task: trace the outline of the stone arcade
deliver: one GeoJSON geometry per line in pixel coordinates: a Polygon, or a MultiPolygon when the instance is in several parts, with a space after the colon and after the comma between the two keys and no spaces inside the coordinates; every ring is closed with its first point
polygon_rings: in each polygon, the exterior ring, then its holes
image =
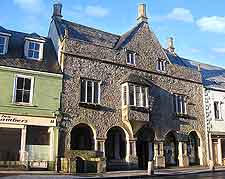
{"type": "Polygon", "coordinates": [[[203,100],[203,86],[200,72],[174,64],[170,60],[172,49],[164,50],[151,30],[146,13],[146,5],[140,4],[138,12],[137,25],[125,34],[117,35],[74,23],[63,19],[61,13],[63,5],[59,3],[54,5],[54,11],[48,37],[52,39],[57,54],[59,63],[64,74],[63,85],[62,105],[63,115],[61,125],[59,152],[61,163],[59,170],[72,173],[93,172],[99,172],[115,170],[140,169],[146,169],[149,161],[154,161],[155,167],[163,168],[171,165],[175,166],[186,167],[190,165],[207,165],[206,142],[203,100]]]}

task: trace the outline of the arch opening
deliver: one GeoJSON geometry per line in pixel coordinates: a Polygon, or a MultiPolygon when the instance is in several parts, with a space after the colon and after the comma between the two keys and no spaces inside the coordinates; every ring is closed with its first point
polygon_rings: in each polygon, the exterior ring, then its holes
{"type": "Polygon", "coordinates": [[[94,135],[92,130],[88,125],[84,124],[79,124],[73,128],[71,132],[71,150],[94,150],[94,135]]]}
{"type": "Polygon", "coordinates": [[[188,151],[189,161],[190,165],[198,165],[200,164],[199,153],[198,149],[200,146],[200,139],[195,131],[191,131],[193,132],[190,132],[188,139],[188,151]]]}

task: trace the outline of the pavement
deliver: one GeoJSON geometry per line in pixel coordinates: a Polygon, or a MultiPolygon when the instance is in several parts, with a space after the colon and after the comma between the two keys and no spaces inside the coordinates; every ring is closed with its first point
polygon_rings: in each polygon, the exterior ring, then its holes
{"type": "MultiPolygon", "coordinates": [[[[71,179],[80,178],[128,178],[145,178],[149,177],[146,170],[133,170],[129,171],[121,171],[107,172],[103,174],[97,174],[99,175],[94,174],[90,174],[70,175],[60,174],[60,173],[49,171],[0,171],[0,177],[9,179],[26,178],[52,178],[50,179],[59,178],[67,178],[71,179]]],[[[204,167],[198,167],[183,168],[179,168],[159,169],[155,169],[154,174],[154,175],[150,177],[168,176],[172,176],[187,175],[205,173],[209,173],[213,172],[208,168],[204,167]]],[[[225,167],[217,167],[214,172],[225,172],[225,167]]]]}

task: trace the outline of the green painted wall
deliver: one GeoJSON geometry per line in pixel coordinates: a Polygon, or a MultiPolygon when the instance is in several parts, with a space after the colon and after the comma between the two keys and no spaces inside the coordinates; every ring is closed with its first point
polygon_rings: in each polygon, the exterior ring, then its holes
{"type": "Polygon", "coordinates": [[[60,95],[62,87],[62,77],[59,75],[54,75],[54,74],[50,76],[46,73],[38,73],[31,71],[24,70],[12,68],[12,69],[8,68],[6,69],[0,67],[0,113],[14,114],[19,115],[39,116],[48,117],[52,117],[54,112],[59,109],[60,105],[60,95]],[[13,95],[14,81],[17,74],[30,76],[34,76],[34,82],[33,101],[31,106],[24,105],[20,106],[12,103],[13,95]]]}

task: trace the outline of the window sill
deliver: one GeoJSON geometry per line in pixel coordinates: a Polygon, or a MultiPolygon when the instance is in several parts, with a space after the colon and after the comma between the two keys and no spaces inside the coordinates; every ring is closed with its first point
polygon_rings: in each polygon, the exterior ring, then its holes
{"type": "Polygon", "coordinates": [[[144,113],[149,113],[149,108],[148,107],[144,107],[130,106],[125,106],[131,110],[144,113]]]}
{"type": "Polygon", "coordinates": [[[12,105],[24,107],[37,107],[37,106],[32,104],[26,103],[12,103],[12,105]]]}
{"type": "Polygon", "coordinates": [[[157,70],[156,68],[156,70],[157,72],[165,74],[167,72],[165,71],[157,70]]]}
{"type": "Polygon", "coordinates": [[[90,103],[81,102],[80,101],[79,106],[86,108],[95,109],[101,109],[105,107],[100,104],[90,103]]]}

